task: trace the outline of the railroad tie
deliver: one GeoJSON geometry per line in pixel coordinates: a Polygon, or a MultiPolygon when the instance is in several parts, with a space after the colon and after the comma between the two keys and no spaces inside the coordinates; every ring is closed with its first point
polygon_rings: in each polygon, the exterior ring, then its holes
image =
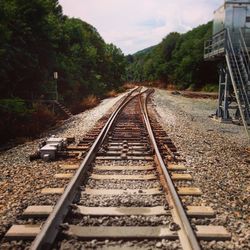
{"type": "Polygon", "coordinates": [[[182,180],[192,180],[193,179],[191,175],[189,174],[171,174],[172,180],[177,180],[175,181],[182,180]]]}
{"type": "Polygon", "coordinates": [[[70,179],[75,175],[72,173],[58,173],[60,174],[56,174],[53,176],[57,179],[70,179]]]}
{"type": "Polygon", "coordinates": [[[63,188],[45,188],[41,190],[41,193],[44,194],[48,195],[52,194],[50,195],[55,194],[61,194],[63,193],[65,189],[63,188]]]}
{"type": "MultiPolygon", "coordinates": [[[[88,239],[92,238],[97,239],[173,239],[171,240],[178,239],[178,235],[176,231],[171,231],[168,227],[164,226],[152,227],[116,227],[104,226],[100,227],[96,226],[89,226],[85,227],[83,226],[69,225],[68,230],[65,230],[64,233],[72,237],[80,239],[88,239]]],[[[231,234],[222,226],[196,226],[196,234],[198,239],[210,241],[211,240],[219,240],[223,241],[231,239],[231,234]]],[[[9,240],[13,240],[18,239],[18,240],[31,239],[35,238],[37,234],[41,231],[41,225],[13,225],[8,231],[4,237],[9,240]]]]}
{"type": "Polygon", "coordinates": [[[194,187],[180,187],[176,189],[178,190],[177,191],[180,196],[198,196],[202,195],[202,191],[198,188],[194,187]]]}
{"type": "Polygon", "coordinates": [[[173,171],[183,171],[187,170],[187,167],[183,166],[185,165],[181,165],[169,163],[167,165],[168,170],[173,171]]]}
{"type": "Polygon", "coordinates": [[[127,190],[121,189],[95,189],[85,188],[85,189],[82,193],[82,194],[93,195],[155,195],[164,194],[163,191],[160,190],[160,188],[142,189],[125,189],[127,190]]]}
{"type": "Polygon", "coordinates": [[[108,175],[102,174],[104,175],[98,174],[93,174],[89,177],[92,179],[97,180],[156,180],[157,178],[157,176],[153,174],[143,175],[108,175]]]}
{"type": "Polygon", "coordinates": [[[79,165],[77,164],[68,165],[70,164],[66,165],[60,165],[60,168],[64,170],[77,170],[79,167],[79,165]]]}
{"type": "Polygon", "coordinates": [[[94,170],[109,171],[123,171],[127,170],[136,171],[146,171],[155,170],[155,169],[152,165],[144,166],[145,165],[139,166],[126,166],[128,165],[122,166],[117,165],[109,166],[102,165],[98,165],[94,167],[94,170]]]}
{"type": "MultiPolygon", "coordinates": [[[[74,210],[75,212],[83,215],[96,216],[121,216],[136,215],[149,216],[156,215],[154,216],[161,215],[170,215],[170,211],[166,211],[165,206],[147,207],[94,207],[76,206],[74,210]]],[[[187,206],[187,213],[189,217],[202,218],[211,217],[211,218],[215,217],[215,212],[211,207],[201,206],[187,206]]],[[[54,206],[30,206],[25,209],[22,215],[29,218],[36,217],[47,217],[52,211],[54,206]]]]}
{"type": "Polygon", "coordinates": [[[119,161],[117,160],[122,160],[126,159],[126,160],[145,161],[153,161],[153,157],[151,156],[132,156],[126,155],[126,158],[124,158],[120,156],[98,156],[97,155],[96,160],[104,161],[109,160],[115,161],[115,160],[119,161]]]}

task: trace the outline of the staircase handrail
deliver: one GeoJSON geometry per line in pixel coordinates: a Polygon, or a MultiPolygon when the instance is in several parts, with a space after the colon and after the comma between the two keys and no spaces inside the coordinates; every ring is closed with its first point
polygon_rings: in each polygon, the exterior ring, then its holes
{"type": "Polygon", "coordinates": [[[241,86],[243,90],[243,95],[245,95],[246,102],[247,106],[246,111],[247,109],[247,115],[249,116],[248,110],[249,112],[250,103],[248,99],[247,91],[243,80],[242,77],[238,63],[235,53],[235,51],[233,47],[232,41],[230,33],[229,28],[227,28],[227,35],[228,39],[227,39],[229,47],[230,47],[230,52],[232,53],[234,62],[235,64],[239,75],[240,81],[241,86]]]}
{"type": "Polygon", "coordinates": [[[231,52],[233,56],[233,59],[238,67],[237,61],[234,49],[232,43],[231,37],[229,29],[227,29],[227,41],[226,58],[227,63],[228,67],[231,77],[232,83],[239,109],[242,120],[244,127],[249,139],[250,139],[250,132],[248,129],[248,125],[245,119],[245,117],[241,104],[239,96],[237,90],[237,85],[234,78],[233,71],[231,66],[229,52],[228,50],[230,50],[230,54],[231,52]]]}
{"type": "Polygon", "coordinates": [[[250,69],[249,65],[250,61],[250,57],[248,49],[244,38],[242,30],[244,29],[242,28],[240,28],[240,46],[242,50],[243,54],[243,59],[245,62],[245,67],[247,68],[247,72],[248,74],[250,73],[250,69]]]}
{"type": "Polygon", "coordinates": [[[204,42],[204,54],[205,56],[213,52],[214,51],[221,49],[225,47],[225,41],[226,29],[224,29],[210,37],[209,39],[204,42]]]}
{"type": "Polygon", "coordinates": [[[249,69],[249,64],[245,55],[244,56],[244,51],[241,40],[239,43],[240,43],[240,53],[241,51],[240,55],[242,59],[243,63],[244,69],[248,75],[248,79],[249,78],[250,68],[249,69]]]}
{"type": "Polygon", "coordinates": [[[241,41],[243,45],[244,49],[248,59],[248,62],[250,62],[250,57],[248,49],[244,38],[242,30],[244,29],[242,28],[240,28],[240,33],[241,41]]]}

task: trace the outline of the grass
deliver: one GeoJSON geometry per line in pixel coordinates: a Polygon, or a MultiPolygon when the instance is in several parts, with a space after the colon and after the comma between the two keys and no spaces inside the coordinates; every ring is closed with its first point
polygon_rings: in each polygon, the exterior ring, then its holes
{"type": "Polygon", "coordinates": [[[127,82],[129,83],[125,83],[123,86],[123,87],[125,90],[134,88],[135,86],[136,88],[136,84],[131,82],[127,82]]]}
{"type": "Polygon", "coordinates": [[[219,88],[219,85],[217,84],[209,84],[205,86],[202,88],[202,91],[207,92],[218,92],[219,88]]]}
{"type": "Polygon", "coordinates": [[[0,121],[0,144],[8,142],[11,139],[21,138],[21,142],[23,142],[29,138],[35,138],[42,132],[46,130],[57,123],[57,118],[48,106],[37,103],[33,103],[33,108],[27,111],[25,108],[23,112],[15,112],[12,110],[5,110],[0,112],[2,118],[0,121]]]}
{"type": "Polygon", "coordinates": [[[100,103],[100,99],[98,98],[94,95],[89,95],[80,102],[80,105],[83,110],[90,109],[95,107],[100,103]]]}
{"type": "Polygon", "coordinates": [[[114,90],[112,90],[108,92],[106,92],[108,93],[104,96],[108,98],[115,97],[119,94],[114,90]]]}

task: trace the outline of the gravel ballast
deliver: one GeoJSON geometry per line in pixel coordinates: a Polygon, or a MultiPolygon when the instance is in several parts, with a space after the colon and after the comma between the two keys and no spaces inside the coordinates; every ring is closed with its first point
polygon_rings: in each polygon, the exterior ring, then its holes
{"type": "Polygon", "coordinates": [[[63,125],[46,133],[42,138],[18,146],[4,152],[0,152],[0,166],[1,170],[0,175],[0,239],[2,238],[8,229],[15,221],[17,216],[21,214],[28,205],[42,204],[53,205],[60,195],[51,195],[47,196],[41,195],[41,188],[62,186],[68,182],[55,180],[53,175],[61,171],[59,166],[60,162],[47,163],[40,160],[31,162],[29,160],[29,155],[36,151],[40,142],[52,135],[59,137],[75,137],[78,142],[89,130],[93,128],[97,121],[111,109],[126,93],[125,93],[116,97],[103,100],[100,105],[92,109],[79,114],[63,122],[63,125]]]}
{"type": "Polygon", "coordinates": [[[177,147],[182,157],[187,160],[186,164],[191,171],[195,185],[201,188],[203,192],[202,198],[205,204],[212,207],[217,213],[216,218],[211,220],[211,224],[225,226],[228,231],[232,233],[232,240],[229,242],[202,242],[203,249],[249,249],[250,241],[250,231],[249,226],[250,210],[249,206],[250,202],[250,177],[249,173],[250,161],[250,154],[246,152],[247,140],[243,127],[230,124],[222,124],[211,120],[208,116],[215,112],[217,101],[208,99],[194,99],[171,95],[168,91],[157,89],[153,97],[154,106],[159,115],[158,120],[166,131],[177,147]]]}
{"type": "MultiPolygon", "coordinates": [[[[163,90],[156,90],[153,99],[154,106],[159,115],[157,119],[173,141],[181,155],[185,160],[189,171],[193,178],[193,184],[202,189],[203,193],[202,197],[189,199],[191,204],[194,200],[198,204],[210,206],[217,212],[216,218],[204,220],[192,220],[192,224],[204,224],[225,226],[232,234],[232,241],[222,242],[201,242],[204,249],[249,249],[250,241],[249,221],[250,215],[249,203],[250,179],[249,171],[250,155],[245,150],[247,143],[243,128],[235,125],[221,124],[211,120],[207,117],[215,112],[216,100],[202,99],[193,99],[172,95],[168,92],[163,90]]],[[[58,181],[53,178],[54,174],[61,172],[60,162],[46,163],[40,160],[33,162],[29,162],[29,155],[34,152],[41,141],[53,134],[59,137],[74,136],[78,142],[95,124],[123,95],[118,97],[105,100],[97,107],[82,113],[64,122],[62,126],[47,133],[43,138],[21,145],[0,154],[0,238],[14,222],[22,222],[18,217],[28,205],[34,205],[39,204],[54,205],[60,195],[41,196],[41,189],[47,187],[61,187],[68,182],[62,180],[58,181]]],[[[67,241],[63,240],[55,249],[79,249],[83,248],[92,249],[117,249],[117,245],[122,249],[132,248],[137,249],[180,249],[179,241],[171,242],[165,240],[159,241],[102,241],[80,241],[73,239],[67,241]]],[[[102,200],[90,200],[88,195],[82,195],[80,202],[84,205],[95,206],[99,205],[106,206],[115,206],[118,200],[120,205],[127,206],[135,205],[140,206],[150,206],[161,205],[165,203],[165,198],[161,195],[156,195],[146,199],[142,196],[130,198],[124,195],[111,200],[109,196],[102,197],[102,200]]],[[[122,181],[88,180],[87,188],[126,188],[128,184],[132,188],[141,188],[145,186],[144,182],[126,181],[122,181]]],[[[125,222],[132,225],[136,224],[134,218],[146,225],[157,224],[161,225],[161,218],[169,223],[171,218],[151,217],[148,221],[145,217],[123,218],[125,222]]],[[[80,219],[83,225],[103,225],[104,221],[84,216],[80,219]]],[[[118,225],[123,222],[118,218],[114,218],[106,223],[110,225],[118,225]]],[[[147,181],[147,188],[159,187],[158,181],[147,181]]],[[[125,164],[121,161],[118,165],[130,165],[130,161],[125,164]]],[[[14,244],[24,247],[23,241],[14,244]]],[[[104,160],[95,162],[101,165],[105,164],[104,160]]],[[[144,165],[142,161],[136,165],[144,165]]],[[[94,170],[94,174],[99,172],[94,170]]],[[[182,186],[182,181],[178,185],[182,186]]],[[[189,201],[187,197],[183,199],[189,201]]]]}

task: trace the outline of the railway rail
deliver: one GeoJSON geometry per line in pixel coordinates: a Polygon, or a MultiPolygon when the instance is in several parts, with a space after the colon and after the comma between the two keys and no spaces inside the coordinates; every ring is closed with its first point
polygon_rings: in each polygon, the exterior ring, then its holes
{"type": "Polygon", "coordinates": [[[112,241],[112,248],[122,244],[127,248],[131,248],[139,242],[145,243],[149,249],[167,246],[172,249],[171,244],[175,244],[175,249],[201,249],[207,241],[216,240],[230,240],[230,235],[224,227],[211,225],[198,225],[203,220],[209,223],[209,218],[215,218],[215,211],[210,207],[204,206],[199,199],[202,194],[201,190],[193,185],[192,177],[173,143],[157,121],[155,112],[149,100],[153,90],[137,88],[129,93],[120,103],[113,113],[100,124],[77,144],[69,147],[73,152],[85,151],[84,158],[80,164],[80,157],[67,160],[62,164],[60,160],[62,171],[54,176],[67,187],[48,188],[42,190],[43,194],[49,196],[55,196],[54,204],[39,204],[27,207],[23,214],[24,218],[19,223],[11,227],[5,236],[5,240],[28,240],[23,244],[31,249],[61,249],[65,244],[73,249],[81,246],[93,248],[99,247],[112,241]]]}

